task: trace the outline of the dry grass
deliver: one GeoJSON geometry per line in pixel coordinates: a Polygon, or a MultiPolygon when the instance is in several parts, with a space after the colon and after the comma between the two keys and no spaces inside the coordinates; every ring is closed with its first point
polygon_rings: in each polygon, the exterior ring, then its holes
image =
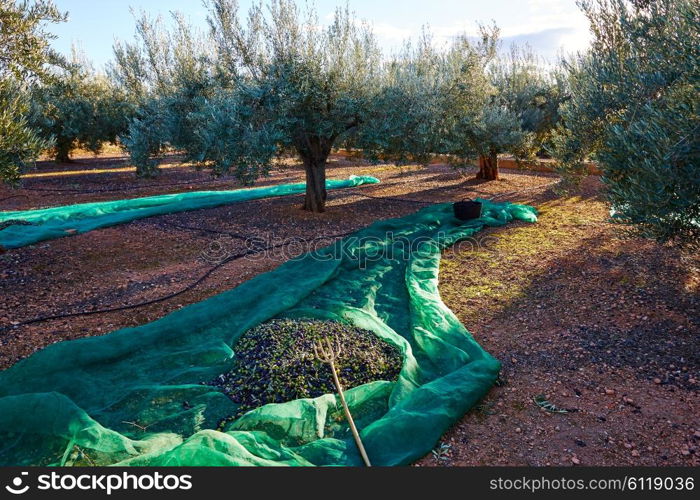
{"type": "Polygon", "coordinates": [[[533,280],[561,256],[576,250],[582,238],[599,233],[602,229],[613,230],[605,221],[605,203],[598,199],[582,199],[578,197],[558,198],[535,204],[539,212],[538,224],[516,223],[505,228],[489,229],[478,235],[478,241],[484,242],[484,248],[469,247],[467,252],[447,251],[441,262],[440,289],[444,301],[459,313],[464,324],[471,325],[474,321],[491,315],[523,297],[533,280]]]}

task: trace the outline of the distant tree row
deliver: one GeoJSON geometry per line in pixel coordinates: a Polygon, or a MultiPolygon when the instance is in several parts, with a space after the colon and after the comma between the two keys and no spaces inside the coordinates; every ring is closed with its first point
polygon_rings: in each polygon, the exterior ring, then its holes
{"type": "Polygon", "coordinates": [[[46,29],[46,24],[66,21],[66,14],[61,12],[49,0],[29,1],[0,0],[0,46],[4,49],[0,59],[0,178],[11,183],[17,183],[21,171],[27,163],[34,161],[42,151],[51,151],[57,161],[70,161],[70,152],[77,148],[83,148],[97,153],[105,142],[117,143],[118,137],[126,132],[134,106],[124,91],[105,76],[97,74],[75,49],[70,61],[50,48],[50,41],[53,37],[46,29]]]}
{"type": "Polygon", "coordinates": [[[0,0],[0,43],[10,49],[0,60],[0,176],[15,181],[23,165],[50,146],[58,160],[65,161],[76,146],[97,151],[104,142],[121,142],[141,176],[154,176],[165,152],[175,150],[187,161],[248,184],[268,173],[276,158],[293,153],[302,160],[308,181],[304,209],[324,212],[326,164],[333,148],[360,148],[369,159],[425,163],[439,153],[458,168],[478,162],[480,180],[498,180],[498,158],[506,152],[522,159],[545,153],[555,158],[566,181],[580,180],[585,160],[596,160],[603,171],[616,219],[660,240],[697,241],[700,222],[700,168],[698,164],[699,6],[696,0],[582,0],[580,6],[591,21],[592,48],[547,71],[528,48],[514,48],[506,55],[499,48],[499,32],[495,26],[481,26],[478,37],[461,36],[445,47],[438,47],[427,30],[392,57],[382,53],[369,25],[357,20],[348,8],[337,10],[330,25],[323,27],[313,9],[300,10],[292,0],[270,0],[267,5],[255,4],[244,17],[236,0],[206,0],[209,28],[200,32],[175,13],[172,24],[143,15],[137,19],[137,38],[132,42],[118,42],[107,76],[97,74],[77,56],[67,62],[49,49],[44,24],[65,19],[49,1],[23,2],[0,0]]]}
{"type": "Polygon", "coordinates": [[[38,81],[47,77],[47,66],[63,63],[61,56],[50,48],[51,35],[43,28],[46,23],[65,21],[65,15],[58,11],[52,3],[47,1],[17,3],[12,0],[0,0],[0,46],[3,50],[0,54],[0,178],[6,181],[16,183],[24,166],[35,159],[43,149],[51,145],[34,128],[30,127],[28,116],[32,105],[28,89],[38,81]]]}
{"type": "Polygon", "coordinates": [[[161,154],[170,147],[186,153],[186,160],[208,167],[218,174],[232,174],[246,184],[265,174],[276,157],[292,150],[302,161],[306,170],[307,190],[304,209],[319,212],[325,210],[325,168],[330,151],[340,146],[363,149],[368,156],[403,162],[426,162],[433,154],[448,154],[455,165],[464,165],[480,157],[479,179],[498,179],[498,155],[507,152],[528,157],[543,148],[556,124],[558,104],[563,98],[561,82],[541,70],[533,53],[516,49],[507,57],[498,57],[498,29],[484,26],[476,40],[463,35],[444,50],[438,50],[427,32],[413,45],[409,44],[395,57],[384,57],[370,28],[356,19],[348,9],[337,9],[332,24],[322,29],[313,9],[301,11],[292,0],[273,0],[266,6],[255,4],[244,20],[234,0],[210,0],[208,32],[194,31],[180,16],[175,16],[174,29],[166,29],[161,20],[143,17],[137,21],[137,41],[116,46],[113,76],[141,104],[124,142],[141,175],[154,175],[161,154]]]}
{"type": "Polygon", "coordinates": [[[95,73],[90,64],[74,49],[71,60],[51,73],[51,77],[41,85],[35,86],[30,94],[32,104],[29,115],[29,124],[33,127],[44,137],[52,140],[52,152],[57,162],[70,162],[70,152],[79,148],[98,154],[105,143],[117,144],[118,138],[126,132],[131,118],[135,110],[135,102],[130,101],[124,90],[111,82],[106,76],[95,73]]]}

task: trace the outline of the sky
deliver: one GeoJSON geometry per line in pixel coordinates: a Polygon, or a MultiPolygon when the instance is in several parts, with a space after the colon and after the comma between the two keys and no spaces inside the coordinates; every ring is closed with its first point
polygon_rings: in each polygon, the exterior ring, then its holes
{"type": "MultiPolygon", "coordinates": [[[[521,44],[528,43],[545,61],[554,62],[559,54],[584,50],[589,40],[587,21],[576,5],[575,0],[348,0],[350,8],[360,18],[370,22],[381,45],[389,52],[399,47],[405,39],[417,36],[423,26],[428,25],[434,34],[436,43],[442,43],[459,34],[475,34],[478,22],[489,23],[494,20],[501,30],[504,49],[514,43],[521,44]]],[[[54,47],[65,54],[69,54],[72,44],[78,45],[99,70],[112,58],[112,47],[115,40],[133,40],[135,21],[131,10],[167,16],[170,11],[180,11],[194,25],[206,27],[206,10],[200,0],[53,0],[60,9],[69,13],[69,22],[51,27],[51,31],[59,37],[53,42],[54,47]]],[[[346,0],[315,0],[320,19],[329,22],[336,7],[345,5],[346,0]]],[[[246,11],[252,0],[240,0],[242,10],[246,11]]]]}

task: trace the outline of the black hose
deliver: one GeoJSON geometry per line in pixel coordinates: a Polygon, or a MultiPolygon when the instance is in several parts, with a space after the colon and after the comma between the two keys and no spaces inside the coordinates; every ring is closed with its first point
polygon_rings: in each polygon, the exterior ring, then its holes
{"type": "MultiPolygon", "coordinates": [[[[208,278],[214,272],[226,264],[250,255],[279,248],[291,242],[287,241],[274,245],[270,245],[266,247],[262,248],[251,249],[229,257],[212,267],[193,283],[180,290],[158,298],[124,306],[88,311],[82,311],[45,316],[38,317],[7,326],[0,327],[0,333],[23,326],[49,321],[74,317],[95,315],[134,309],[158,303],[174,298],[187,292],[195,288],[208,278]]],[[[301,241],[309,242],[324,239],[337,239],[353,233],[349,232],[312,238],[301,239],[301,241]]]]}
{"type": "Polygon", "coordinates": [[[434,204],[434,201],[426,201],[409,199],[407,198],[389,197],[373,196],[362,193],[353,193],[362,197],[373,199],[385,200],[401,202],[407,203],[424,204],[434,204]]]}
{"type": "Polygon", "coordinates": [[[213,179],[208,181],[186,182],[182,182],[162,184],[137,186],[130,186],[119,188],[93,189],[71,189],[51,188],[25,187],[18,188],[23,190],[43,192],[53,192],[79,194],[89,194],[113,192],[118,192],[134,190],[152,188],[168,187],[184,185],[197,185],[220,182],[229,182],[225,180],[213,179]]]}
{"type": "Polygon", "coordinates": [[[18,198],[29,198],[29,196],[27,195],[14,195],[4,198],[0,199],[0,202],[3,202],[11,199],[18,198]]]}

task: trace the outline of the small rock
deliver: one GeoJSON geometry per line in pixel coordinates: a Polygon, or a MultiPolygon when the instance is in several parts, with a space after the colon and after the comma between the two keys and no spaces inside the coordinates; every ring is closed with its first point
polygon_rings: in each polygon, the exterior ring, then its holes
{"type": "Polygon", "coordinates": [[[661,384],[661,382],[662,382],[660,378],[654,378],[653,380],[654,384],[658,384],[657,385],[661,384]]]}
{"type": "Polygon", "coordinates": [[[574,465],[578,465],[580,464],[580,460],[575,456],[574,455],[571,459],[571,461],[574,465]]]}
{"type": "Polygon", "coordinates": [[[640,456],[640,452],[637,450],[633,450],[631,453],[632,456],[634,457],[638,457],[640,456]]]}
{"type": "Polygon", "coordinates": [[[518,426],[515,430],[516,433],[521,433],[522,431],[523,430],[519,427],[518,426]]]}
{"type": "Polygon", "coordinates": [[[605,394],[607,395],[611,395],[615,394],[615,391],[611,389],[605,389],[605,394]]]}

